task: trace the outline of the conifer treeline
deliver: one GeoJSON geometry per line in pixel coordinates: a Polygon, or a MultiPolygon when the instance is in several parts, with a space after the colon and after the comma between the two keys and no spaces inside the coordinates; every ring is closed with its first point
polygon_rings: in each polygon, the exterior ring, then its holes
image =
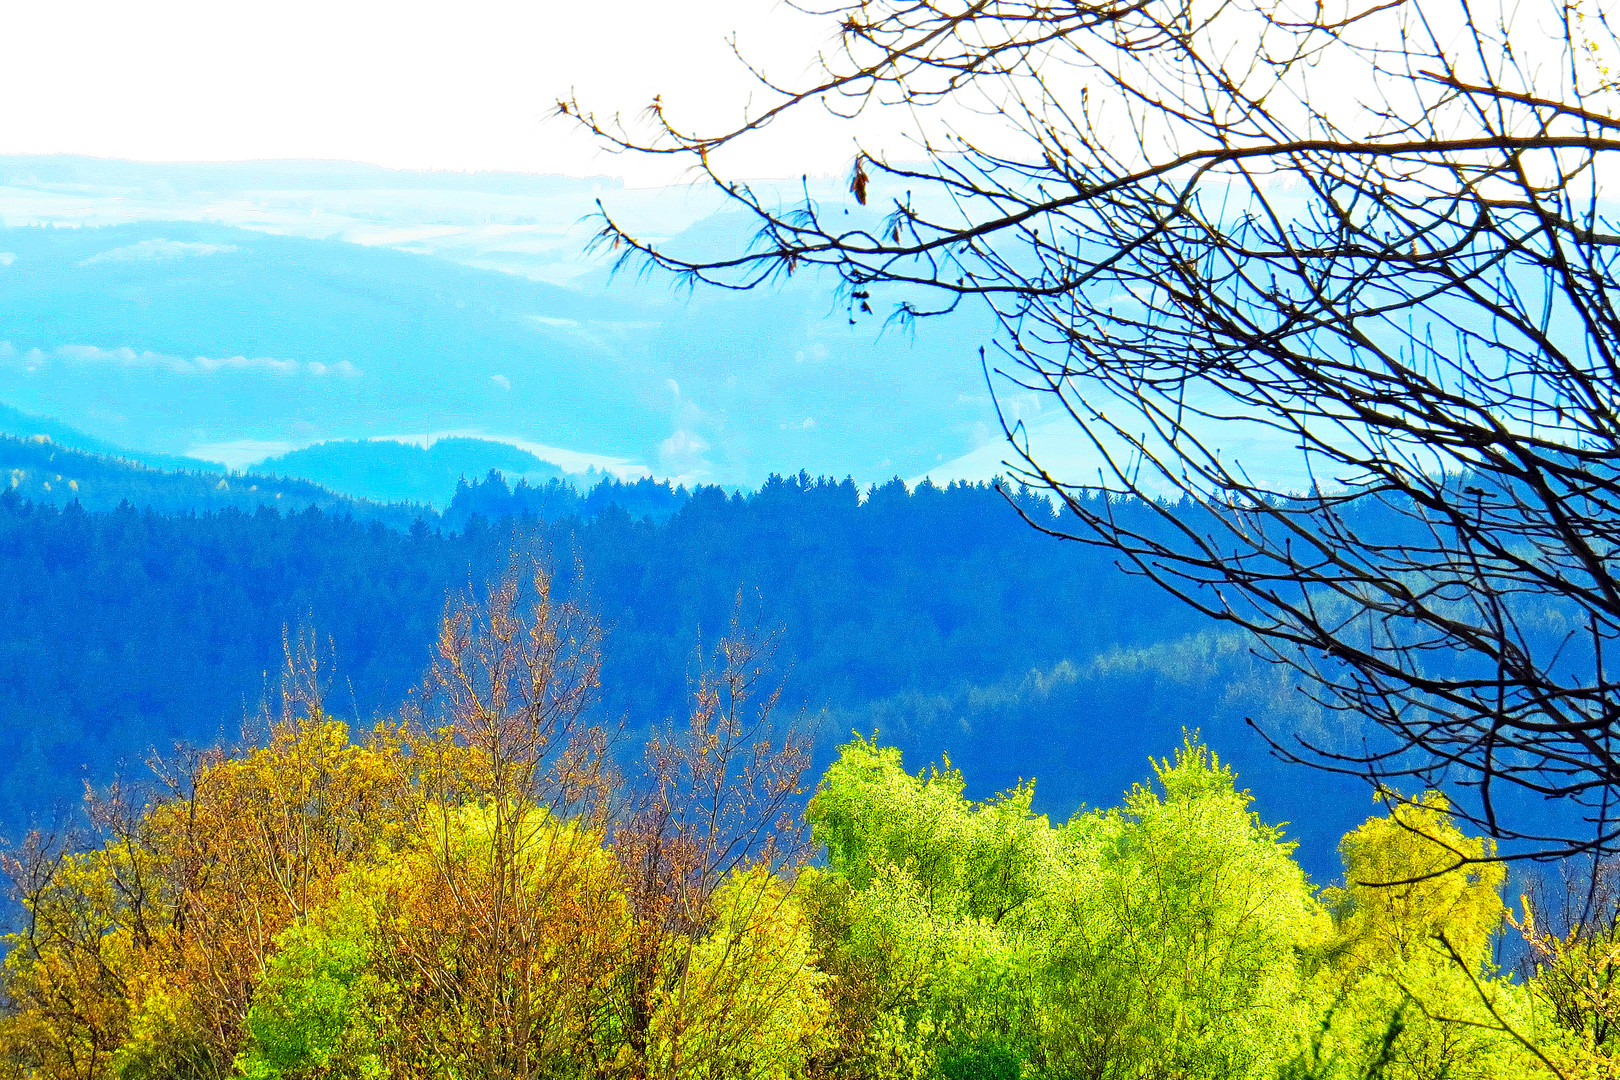
{"type": "MultiPolygon", "coordinates": [[[[790,699],[852,710],[896,695],[936,695],[1086,658],[1113,645],[1149,645],[1204,625],[1142,582],[1117,573],[1106,554],[1048,542],[1021,523],[1001,495],[983,485],[908,490],[899,481],[863,493],[852,483],[789,477],[746,496],[702,488],[663,521],[633,515],[614,502],[559,521],[470,515],[456,532],[425,526],[408,533],[321,512],[162,514],[127,507],[106,512],[50,508],[0,494],[0,823],[8,830],[49,809],[52,797],[76,800],[82,776],[102,783],[119,760],[138,764],[150,748],[231,738],[264,695],[280,660],[283,626],[313,628],[337,660],[329,708],[351,722],[394,711],[424,669],[446,594],[496,573],[515,536],[549,546],[555,566],[584,565],[586,585],[607,632],[604,711],[642,723],[679,713],[689,658],[700,632],[712,636],[725,624],[740,588],[765,621],[787,627],[783,656],[790,699]],[[1107,618],[1073,618],[1076,603],[1107,618]]],[[[494,513],[534,509],[499,480],[474,485],[478,504],[494,513]]]]}

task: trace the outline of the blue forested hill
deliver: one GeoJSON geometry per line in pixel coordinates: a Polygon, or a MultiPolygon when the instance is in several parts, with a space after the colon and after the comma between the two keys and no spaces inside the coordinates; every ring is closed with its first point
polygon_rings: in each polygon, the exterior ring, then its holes
{"type": "MultiPolygon", "coordinates": [[[[550,521],[568,517],[593,518],[614,506],[637,518],[667,519],[690,498],[686,487],[648,478],[632,481],[590,472],[563,478],[555,468],[510,444],[448,437],[433,444],[437,454],[412,445],[381,441],[319,444],[240,473],[229,473],[200,462],[186,462],[198,468],[155,469],[113,447],[110,453],[91,453],[42,434],[20,438],[0,433],[0,487],[29,502],[59,508],[75,503],[88,510],[111,510],[123,503],[165,513],[205,513],[231,508],[251,514],[262,506],[286,514],[312,508],[406,531],[421,520],[428,527],[465,528],[472,519],[535,518],[550,521]],[[428,501],[378,501],[336,490],[320,482],[333,475],[348,488],[385,494],[394,491],[432,493],[434,501],[447,504],[442,514],[428,501]],[[504,468],[517,476],[509,484],[504,468]]],[[[83,438],[69,429],[60,434],[76,443],[83,438]]]]}
{"type": "MultiPolygon", "coordinates": [[[[1254,660],[1239,640],[1116,567],[1111,554],[1039,535],[989,486],[870,487],[803,476],[773,479],[751,495],[706,488],[661,497],[675,504],[657,517],[576,495],[550,523],[470,513],[459,529],[422,521],[406,531],[314,509],[285,514],[270,506],[182,514],[44,507],[9,493],[0,500],[0,813],[9,830],[120,766],[135,767],[151,747],[234,738],[280,664],[284,627],[312,626],[336,656],[330,704],[361,719],[395,708],[422,672],[447,592],[489,578],[515,544],[540,535],[556,567],[583,567],[585,592],[609,630],[601,709],[634,733],[681,711],[699,634],[711,642],[726,626],[739,593],[750,616],[783,627],[784,701],[821,725],[821,755],[855,731],[879,730],[919,764],[947,752],[988,792],[1036,775],[1043,807],[1061,816],[1080,803],[1109,804],[1142,772],[1145,758],[1178,745],[1182,726],[1196,727],[1242,770],[1268,818],[1292,820],[1312,869],[1331,872],[1333,840],[1367,811],[1360,788],[1272,762],[1244,717],[1332,736],[1279,672],[1254,660]]],[[[496,479],[465,489],[462,504],[518,502],[521,496],[496,479]]],[[[1024,495],[1026,513],[1045,513],[1045,504],[1024,495]]]]}
{"type": "Polygon", "coordinates": [[[260,462],[247,471],[256,475],[304,478],[350,496],[382,502],[409,502],[445,508],[457,492],[459,482],[467,478],[477,481],[493,469],[506,476],[541,482],[564,477],[563,469],[511,444],[466,437],[442,437],[427,447],[393,440],[347,440],[322,442],[260,462]]]}
{"type": "Polygon", "coordinates": [[[124,462],[140,464],[152,469],[179,471],[223,472],[225,467],[215,462],[160,453],[134,450],[107,442],[62,423],[24,412],[0,403],[0,433],[22,440],[40,441],[41,436],[58,446],[87,453],[116,458],[124,462]]]}
{"type": "MultiPolygon", "coordinates": [[[[262,491],[268,500],[292,496],[298,510],[312,504],[331,509],[351,500],[347,509],[366,519],[397,503],[409,506],[385,512],[386,522],[397,525],[401,513],[435,515],[460,494],[455,513],[461,523],[472,513],[552,516],[553,496],[543,506],[533,496],[530,481],[543,488],[550,480],[589,490],[613,478],[593,470],[571,476],[558,466],[512,443],[462,436],[442,436],[426,446],[390,438],[324,441],[259,461],[233,481],[221,463],[118,446],[62,423],[0,404],[0,462],[22,496],[60,506],[78,497],[87,508],[110,508],[126,497],[137,505],[169,510],[219,508],[228,504],[252,511],[259,503],[251,494],[262,491]],[[479,485],[492,471],[515,482],[517,488],[479,485]],[[94,489],[81,493],[73,484],[89,475],[96,477],[94,489]],[[65,480],[49,480],[71,461],[65,480]],[[200,483],[199,474],[214,474],[208,485],[200,483]]],[[[630,485],[639,495],[597,495],[588,505],[630,500],[646,503],[645,493],[660,484],[645,482],[630,485]]]]}
{"type": "Polygon", "coordinates": [[[202,467],[185,471],[150,468],[137,462],[62,446],[42,434],[23,439],[0,434],[0,488],[16,499],[59,508],[75,502],[87,510],[111,510],[123,503],[164,512],[212,512],[230,508],[251,513],[263,505],[286,513],[314,508],[330,513],[381,522],[393,528],[408,529],[418,518],[435,518],[431,506],[400,503],[384,504],[344,496],[304,479],[222,473],[202,467]]]}

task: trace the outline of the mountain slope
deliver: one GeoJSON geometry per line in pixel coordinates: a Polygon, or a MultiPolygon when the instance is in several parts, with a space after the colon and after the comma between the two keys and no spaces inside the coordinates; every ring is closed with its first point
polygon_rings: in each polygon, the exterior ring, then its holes
{"type": "Polygon", "coordinates": [[[462,432],[564,448],[588,457],[565,466],[751,487],[805,462],[868,482],[916,475],[983,445],[996,431],[976,353],[987,328],[965,314],[893,331],[838,297],[836,283],[807,272],[748,294],[674,290],[667,279],[626,272],[611,279],[602,257],[583,254],[596,198],[644,231],[690,251],[733,247],[752,227],[698,189],[626,191],[598,182],[529,177],[443,177],[299,162],[201,168],[63,159],[0,160],[0,268],[0,401],[67,423],[111,444],[208,457],[235,468],[320,441],[462,432]]]}
{"type": "Polygon", "coordinates": [[[505,443],[462,437],[440,438],[427,447],[393,440],[351,440],[324,442],[260,462],[250,470],[251,475],[304,478],[341,493],[378,502],[415,502],[445,509],[455,496],[459,480],[479,481],[493,469],[514,480],[523,479],[533,483],[564,477],[563,470],[523,449],[505,443]]]}
{"type": "Polygon", "coordinates": [[[57,446],[138,463],[154,469],[218,472],[225,470],[219,463],[174,455],[129,449],[92,436],[60,422],[29,414],[0,403],[0,434],[26,440],[42,435],[57,446]]]}
{"type": "Polygon", "coordinates": [[[398,503],[388,505],[350,498],[304,480],[251,476],[205,471],[172,471],[152,469],[131,461],[62,447],[41,434],[24,439],[0,435],[0,496],[14,506],[24,501],[57,508],[76,504],[85,510],[106,511],[123,505],[169,513],[209,513],[228,509],[252,513],[263,507],[290,514],[313,509],[406,530],[421,518],[437,518],[431,507],[398,503]]]}

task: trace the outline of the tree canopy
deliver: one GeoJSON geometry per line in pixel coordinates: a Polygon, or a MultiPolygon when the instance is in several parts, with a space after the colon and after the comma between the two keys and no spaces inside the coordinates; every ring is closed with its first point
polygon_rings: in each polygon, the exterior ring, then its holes
{"type": "Polygon", "coordinates": [[[1282,830],[1259,819],[1230,769],[1193,736],[1111,809],[1083,811],[1060,825],[1030,811],[1031,783],[976,802],[949,762],[911,774],[895,749],[859,736],[843,746],[802,811],[818,856],[811,860],[748,777],[763,753],[797,776],[790,749],[756,741],[763,729],[696,709],[690,732],[671,732],[662,767],[611,799],[603,786],[567,808],[538,796],[584,759],[565,753],[519,781],[500,757],[537,764],[535,729],[511,713],[500,747],[468,737],[464,724],[386,723],[356,738],[307,699],[279,720],[267,745],[237,758],[200,758],[167,793],[137,804],[119,791],[98,798],[95,843],[65,850],[37,836],[6,861],[26,913],[0,970],[0,1075],[38,1078],[243,1077],[259,1080],[409,1077],[1012,1078],[1593,1077],[1613,1075],[1612,1047],[1591,1037],[1591,1017],[1613,1018],[1606,997],[1571,1013],[1568,986],[1596,970],[1575,960],[1583,936],[1515,981],[1494,966],[1490,943],[1507,929],[1500,868],[1458,869],[1443,843],[1484,844],[1448,829],[1438,795],[1397,807],[1344,838],[1346,886],[1319,892],[1306,879],[1282,830]],[[736,845],[750,818],[780,832],[765,846],[736,845]],[[700,761],[719,762],[699,788],[684,782],[700,761]],[[704,808],[700,787],[722,800],[719,817],[704,808]],[[747,752],[727,759],[728,737],[747,752]]]}

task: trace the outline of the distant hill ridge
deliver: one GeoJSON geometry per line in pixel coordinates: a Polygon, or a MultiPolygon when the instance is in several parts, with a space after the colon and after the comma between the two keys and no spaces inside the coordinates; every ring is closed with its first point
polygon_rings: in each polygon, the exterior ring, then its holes
{"type": "Polygon", "coordinates": [[[43,436],[59,446],[141,464],[152,468],[182,471],[225,472],[224,466],[216,462],[161,453],[132,450],[111,443],[54,420],[24,412],[0,402],[0,434],[26,439],[43,436]]]}
{"type": "Polygon", "coordinates": [[[0,434],[0,497],[60,507],[76,502],[86,510],[111,510],[123,503],[164,513],[205,512],[232,509],[253,513],[263,505],[288,514],[312,509],[381,523],[394,528],[407,529],[420,519],[438,517],[430,507],[380,503],[349,498],[305,480],[272,478],[225,473],[198,468],[183,471],[158,469],[130,460],[62,446],[43,434],[22,438],[0,434]]]}
{"type": "Polygon", "coordinates": [[[638,517],[666,518],[684,500],[686,491],[656,482],[621,484],[599,473],[568,474],[560,467],[508,442],[463,436],[444,436],[426,446],[390,439],[330,440],[273,457],[234,474],[215,461],[123,448],[57,421],[0,404],[0,437],[35,447],[0,446],[7,473],[19,476],[16,486],[0,477],[0,482],[35,502],[64,506],[78,496],[87,508],[109,509],[125,496],[135,505],[170,510],[212,510],[229,505],[251,510],[261,502],[281,508],[318,506],[407,529],[418,517],[434,519],[445,513],[449,527],[461,528],[472,515],[555,518],[594,515],[610,503],[638,517]],[[52,448],[42,457],[37,449],[42,439],[52,448]],[[214,479],[203,485],[194,479],[203,473],[214,479]],[[69,451],[59,464],[51,455],[69,451]],[[94,491],[84,486],[94,476],[94,491]]]}
{"type": "MultiPolygon", "coordinates": [[[[303,478],[254,472],[228,473],[215,468],[159,469],[122,456],[99,454],[61,444],[42,432],[24,437],[0,433],[0,499],[57,507],[78,503],[84,510],[107,511],[125,504],[162,513],[207,513],[231,509],[252,514],[264,506],[285,514],[316,510],[331,516],[376,522],[403,532],[425,526],[460,531],[477,518],[591,519],[614,508],[635,519],[665,520],[690,499],[687,489],[651,479],[628,482],[588,474],[567,479],[552,465],[553,475],[531,485],[529,477],[546,470],[529,470],[511,482],[494,466],[469,482],[463,474],[452,481],[454,494],[442,514],[426,501],[359,499],[303,478]],[[573,481],[585,481],[583,492],[573,481]]],[[[517,464],[539,461],[529,453],[511,448],[517,464]]],[[[467,449],[451,446],[447,458],[467,449]]],[[[421,448],[405,444],[392,444],[419,452],[421,448]]]]}
{"type": "Polygon", "coordinates": [[[513,480],[523,479],[532,483],[564,478],[564,470],[530,452],[504,442],[457,436],[441,438],[426,446],[384,438],[322,442],[263,461],[245,471],[254,475],[304,478],[351,496],[377,501],[426,503],[440,509],[447,508],[463,478],[477,480],[493,469],[513,480]]]}

